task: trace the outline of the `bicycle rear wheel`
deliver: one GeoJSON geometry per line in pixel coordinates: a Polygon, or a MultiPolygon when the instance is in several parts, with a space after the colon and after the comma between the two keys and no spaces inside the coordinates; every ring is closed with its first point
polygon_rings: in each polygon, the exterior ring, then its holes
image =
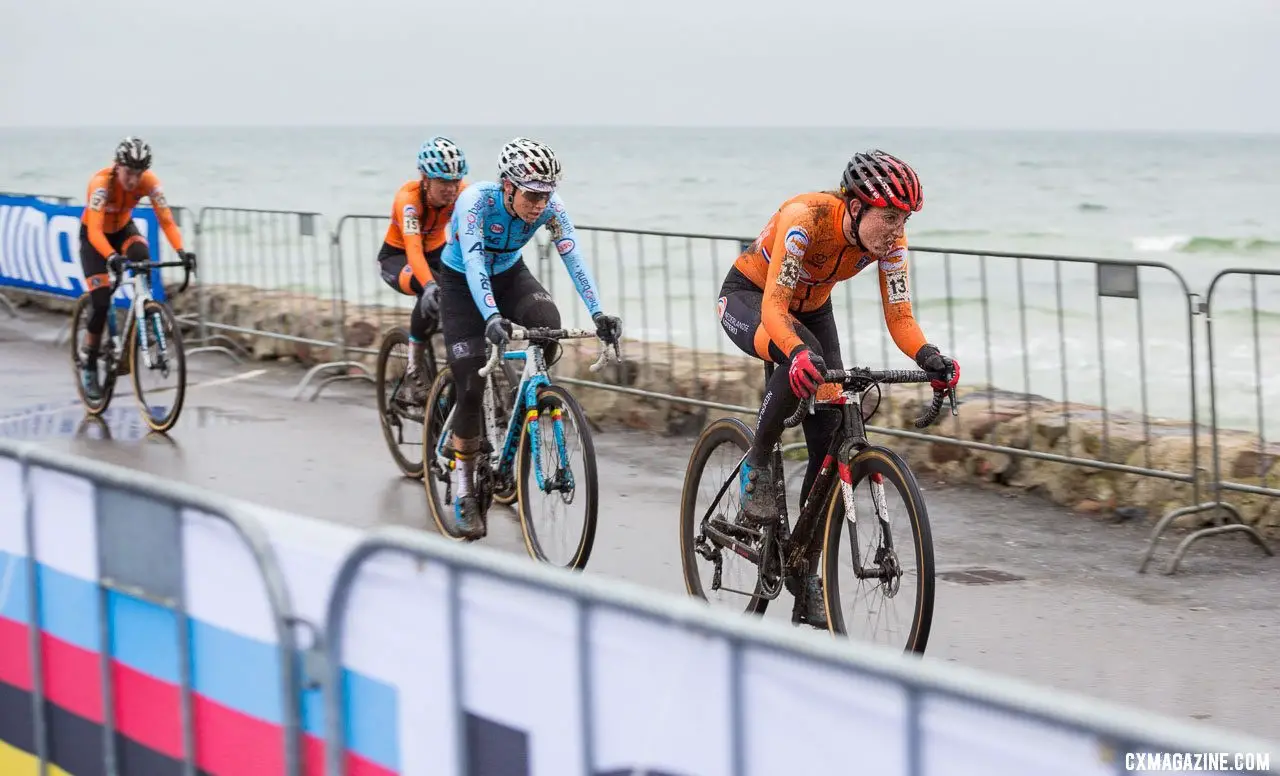
{"type": "MultiPolygon", "coordinates": [[[[439,371],[426,400],[423,430],[423,479],[432,518],[441,534],[459,540],[474,541],[479,537],[466,537],[459,531],[455,514],[452,482],[453,456],[448,442],[452,429],[452,418],[456,401],[456,386],[451,367],[445,366],[439,371]]],[[[490,499],[487,456],[478,453],[474,481],[482,517],[487,511],[490,499]]]]}
{"type": "MultiPolygon", "coordinates": [[[[421,425],[423,421],[422,408],[407,408],[397,396],[405,381],[410,344],[408,331],[397,326],[386,334],[380,346],[375,369],[376,397],[381,428],[388,448],[399,469],[409,478],[418,479],[423,477],[423,454],[421,425]]],[[[433,380],[436,374],[434,354],[427,354],[427,375],[433,380]]]]}
{"type": "Polygon", "coordinates": [[[866,639],[868,631],[883,624],[887,627],[885,637],[867,639],[920,654],[926,650],[934,608],[935,574],[934,551],[926,505],[916,479],[904,460],[888,448],[873,446],[858,452],[850,467],[855,521],[848,521],[841,487],[837,484],[828,503],[822,565],[824,597],[829,631],[866,639]],[[854,565],[855,547],[857,556],[857,573],[854,565]],[[841,536],[851,539],[842,545],[841,536]],[[909,540],[912,548],[903,546],[909,540]]]}
{"type": "Polygon", "coordinates": [[[184,404],[186,385],[186,368],[184,344],[176,319],[166,305],[153,300],[144,301],[142,327],[133,326],[128,345],[132,379],[143,419],[154,432],[167,433],[177,422],[184,404]],[[172,388],[144,389],[142,382],[143,375],[159,375],[162,379],[174,374],[176,381],[172,388]],[[143,336],[149,338],[147,359],[140,349],[143,336]],[[172,396],[167,404],[159,403],[164,401],[171,392],[172,396]],[[153,404],[148,401],[148,396],[160,401],[153,404]]]}
{"type": "MultiPolygon", "coordinates": [[[[90,400],[86,395],[82,377],[82,370],[84,363],[82,352],[84,334],[87,330],[88,320],[92,312],[91,296],[84,294],[77,301],[72,314],[71,329],[69,339],[76,391],[88,414],[92,416],[99,416],[106,411],[113,396],[117,375],[117,357],[106,354],[112,340],[105,325],[101,337],[101,353],[98,367],[100,394],[97,400],[90,400]]],[[[116,315],[115,311],[112,307],[107,314],[116,315]]]]}
{"type": "Polygon", "coordinates": [[[584,411],[565,387],[552,384],[540,388],[537,400],[536,414],[526,418],[522,427],[515,465],[519,517],[529,555],[538,561],[573,569],[585,569],[592,550],[596,531],[598,506],[598,478],[593,441],[584,411]],[[572,528],[565,514],[576,501],[581,503],[583,515],[581,528],[572,528]],[[538,450],[535,456],[532,445],[536,438],[538,450]],[[542,474],[542,488],[538,482],[538,471],[542,474]],[[556,532],[563,538],[552,539],[556,532]]]}
{"type": "MultiPolygon", "coordinates": [[[[741,420],[726,417],[715,420],[703,430],[691,454],[683,485],[679,525],[683,574],[688,594],[713,603],[744,610],[749,614],[763,614],[770,600],[761,594],[764,587],[757,565],[711,539],[705,530],[712,523],[716,529],[745,541],[751,541],[751,535],[735,523],[741,507],[736,467],[749,450],[754,434],[741,420]],[[715,574],[719,563],[720,575],[715,574]]],[[[764,541],[756,538],[757,550],[764,541]]]]}

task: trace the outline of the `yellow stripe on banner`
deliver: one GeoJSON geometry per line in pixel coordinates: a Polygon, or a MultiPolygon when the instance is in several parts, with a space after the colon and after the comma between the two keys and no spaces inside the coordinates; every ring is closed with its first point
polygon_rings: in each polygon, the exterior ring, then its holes
{"type": "MultiPolygon", "coordinates": [[[[40,776],[40,766],[37,757],[0,740],[0,774],[7,776],[40,776]]],[[[57,773],[61,776],[67,776],[65,772],[51,766],[49,770],[51,774],[57,773]]]]}

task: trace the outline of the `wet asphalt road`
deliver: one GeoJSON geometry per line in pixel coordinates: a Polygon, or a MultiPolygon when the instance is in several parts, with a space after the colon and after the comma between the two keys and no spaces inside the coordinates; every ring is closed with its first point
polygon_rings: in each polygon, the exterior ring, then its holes
{"type": "MultiPolygon", "coordinates": [[[[987,566],[1022,578],[984,586],[939,581],[928,659],[951,661],[1280,741],[1280,557],[1266,557],[1240,537],[1214,538],[1196,546],[1173,578],[1159,572],[1179,537],[1166,538],[1148,575],[1135,573],[1150,526],[1079,515],[1034,499],[924,480],[940,570],[987,566]]],[[[0,313],[0,433],[178,480],[269,506],[361,527],[390,522],[434,531],[421,483],[401,478],[388,454],[377,423],[371,383],[333,386],[314,403],[289,399],[302,371],[294,366],[233,362],[217,354],[191,358],[187,406],[169,439],[142,436],[131,385],[121,382],[108,417],[110,440],[96,427],[84,427],[65,350],[49,344],[57,319],[25,311],[21,322],[0,313]]],[[[617,577],[670,593],[685,594],[679,564],[678,501],[691,441],[606,428],[593,435],[602,476],[600,525],[588,573],[617,577]]],[[[495,505],[484,544],[524,555],[523,541],[511,510],[495,505]]],[[[769,614],[785,619],[791,606],[779,600],[769,614]]]]}

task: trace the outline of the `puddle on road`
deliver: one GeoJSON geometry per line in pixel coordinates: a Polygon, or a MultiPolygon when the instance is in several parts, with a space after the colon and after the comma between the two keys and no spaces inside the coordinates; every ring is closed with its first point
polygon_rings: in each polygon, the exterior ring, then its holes
{"type": "MultiPolygon", "coordinates": [[[[17,441],[36,441],[44,439],[66,438],[109,439],[119,441],[137,441],[147,437],[164,437],[155,433],[144,423],[137,407],[126,402],[110,408],[100,417],[89,416],[80,403],[49,403],[34,405],[17,410],[0,411],[0,437],[17,441]]],[[[255,416],[251,414],[202,406],[184,408],[175,430],[192,427],[203,428],[230,426],[252,423],[280,421],[284,418],[255,416]]]]}

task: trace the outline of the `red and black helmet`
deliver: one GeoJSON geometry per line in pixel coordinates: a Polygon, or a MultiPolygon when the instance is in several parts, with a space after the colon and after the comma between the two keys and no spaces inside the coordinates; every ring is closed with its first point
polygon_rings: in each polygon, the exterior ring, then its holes
{"type": "Polygon", "coordinates": [[[923,205],[923,190],[918,176],[910,166],[896,157],[877,149],[869,152],[855,154],[846,167],[842,177],[841,190],[842,194],[855,197],[866,205],[878,207],[895,207],[908,212],[919,211],[923,205]]]}

